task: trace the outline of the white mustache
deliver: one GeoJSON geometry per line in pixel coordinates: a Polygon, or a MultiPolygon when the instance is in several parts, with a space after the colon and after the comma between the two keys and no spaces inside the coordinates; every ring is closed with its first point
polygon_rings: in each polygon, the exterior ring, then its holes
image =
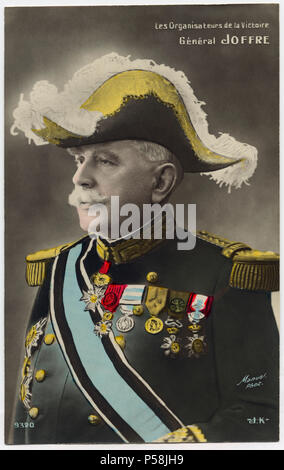
{"type": "Polygon", "coordinates": [[[108,198],[108,197],[100,195],[96,190],[97,189],[84,189],[80,186],[75,186],[74,189],[68,198],[68,201],[70,205],[75,207],[78,208],[83,204],[93,205],[94,204],[107,202],[108,198]]]}

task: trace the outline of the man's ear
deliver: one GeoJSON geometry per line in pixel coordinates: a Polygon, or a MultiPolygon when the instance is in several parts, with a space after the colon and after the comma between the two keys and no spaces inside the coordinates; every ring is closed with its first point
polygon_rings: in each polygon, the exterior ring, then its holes
{"type": "Polygon", "coordinates": [[[174,164],[170,162],[168,162],[157,166],[154,171],[153,175],[152,198],[152,203],[159,203],[164,202],[167,200],[174,189],[177,181],[177,170],[174,164]]]}

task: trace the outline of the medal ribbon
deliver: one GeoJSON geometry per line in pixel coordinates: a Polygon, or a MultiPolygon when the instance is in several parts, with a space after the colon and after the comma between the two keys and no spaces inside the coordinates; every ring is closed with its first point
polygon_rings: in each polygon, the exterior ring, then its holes
{"type": "Polygon", "coordinates": [[[180,291],[176,291],[171,289],[170,291],[168,309],[168,314],[171,316],[175,317],[180,318],[185,314],[187,305],[188,305],[189,293],[187,292],[180,291]]]}
{"type": "Polygon", "coordinates": [[[145,285],[128,285],[123,293],[122,298],[121,296],[120,303],[122,304],[139,305],[142,303],[142,299],[145,287],[145,285]]]}
{"type": "Polygon", "coordinates": [[[108,270],[109,271],[111,264],[111,262],[105,261],[104,262],[104,263],[99,270],[100,273],[103,274],[107,274],[108,270]]]}
{"type": "Polygon", "coordinates": [[[199,294],[191,293],[189,297],[189,298],[186,310],[187,313],[195,312],[195,311],[203,313],[206,317],[208,317],[210,313],[214,298],[213,296],[207,296],[199,294]]]}
{"type": "Polygon", "coordinates": [[[127,286],[127,284],[123,284],[119,285],[115,284],[110,284],[107,288],[105,292],[104,296],[101,301],[101,303],[108,311],[113,312],[115,311],[119,304],[120,299],[124,291],[127,286]]]}

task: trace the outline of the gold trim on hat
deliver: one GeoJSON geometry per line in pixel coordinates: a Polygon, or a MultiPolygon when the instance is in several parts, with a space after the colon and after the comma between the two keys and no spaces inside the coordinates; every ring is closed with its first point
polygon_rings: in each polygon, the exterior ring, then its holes
{"type": "Polygon", "coordinates": [[[204,145],[198,136],[194,128],[182,99],[175,87],[168,79],[152,71],[140,70],[128,70],[115,75],[103,83],[80,107],[88,111],[100,111],[106,118],[119,112],[124,105],[131,99],[143,99],[151,95],[156,97],[159,101],[172,108],[188,140],[199,159],[209,163],[215,163],[227,165],[236,161],[216,153],[212,151],[204,145]]]}
{"type": "Polygon", "coordinates": [[[56,145],[60,145],[61,141],[69,138],[76,138],[80,139],[82,136],[73,133],[65,129],[43,115],[43,121],[46,127],[42,129],[36,129],[32,128],[33,132],[44,140],[56,145]]]}
{"type": "MultiPolygon", "coordinates": [[[[159,74],[151,71],[143,70],[129,70],[116,74],[107,80],[91,94],[89,98],[79,107],[88,111],[99,112],[106,118],[117,114],[127,103],[131,99],[144,99],[150,96],[154,96],[159,101],[173,110],[184,133],[186,138],[197,156],[200,160],[209,164],[216,164],[225,166],[236,163],[243,159],[235,160],[214,152],[204,145],[194,128],[187,110],[181,97],[174,85],[167,79],[159,74]]],[[[31,129],[35,134],[47,141],[56,145],[69,138],[73,138],[82,139],[82,136],[75,134],[60,126],[43,115],[43,120],[46,127],[42,129],[31,129]]]]}

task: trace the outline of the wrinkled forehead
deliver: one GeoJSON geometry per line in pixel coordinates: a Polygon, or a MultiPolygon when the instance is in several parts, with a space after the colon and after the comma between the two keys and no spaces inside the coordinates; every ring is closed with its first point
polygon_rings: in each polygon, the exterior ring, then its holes
{"type": "Polygon", "coordinates": [[[131,140],[123,140],[119,141],[115,141],[107,142],[93,144],[81,145],[83,146],[70,147],[66,149],[70,155],[75,157],[79,155],[83,155],[87,157],[97,154],[110,154],[114,156],[121,157],[119,156],[127,155],[130,151],[133,155],[134,150],[138,151],[138,149],[135,141],[131,140]]]}

